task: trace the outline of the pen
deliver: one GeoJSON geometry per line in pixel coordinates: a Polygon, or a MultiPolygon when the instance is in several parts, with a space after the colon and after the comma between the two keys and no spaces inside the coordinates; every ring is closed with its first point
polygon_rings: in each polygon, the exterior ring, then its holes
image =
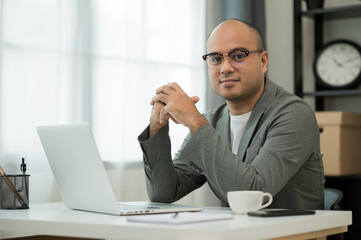
{"type": "Polygon", "coordinates": [[[22,172],[24,176],[26,172],[26,167],[25,160],[26,159],[22,158],[22,164],[20,165],[20,169],[22,172]]]}
{"type": "MultiPolygon", "coordinates": [[[[22,163],[20,165],[20,170],[22,171],[23,175],[27,175],[26,174],[27,167],[25,163],[25,158],[22,158],[22,163]]],[[[28,190],[27,185],[28,187],[27,180],[26,176],[24,176],[24,178],[22,179],[24,179],[26,196],[28,196],[28,190]]]]}

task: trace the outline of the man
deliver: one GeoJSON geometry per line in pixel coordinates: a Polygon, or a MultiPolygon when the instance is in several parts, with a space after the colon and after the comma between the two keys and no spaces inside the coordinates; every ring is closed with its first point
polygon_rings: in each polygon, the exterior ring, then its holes
{"type": "Polygon", "coordinates": [[[207,182],[216,196],[226,204],[228,191],[243,190],[259,190],[271,193],[274,199],[271,208],[306,209],[323,209],[324,182],[322,156],[319,147],[319,129],[313,112],[303,100],[285,91],[265,77],[269,58],[267,53],[264,49],[261,35],[255,27],[239,20],[231,19],[222,23],[215,28],[207,40],[207,54],[203,56],[207,63],[211,83],[214,90],[227,101],[215,110],[202,115],[195,107],[198,97],[188,97],[176,83],[170,83],[157,89],[156,94],[151,102],[153,106],[149,126],[138,138],[144,154],[144,165],[146,176],[147,191],[151,201],[164,202],[174,202],[207,182]],[[172,162],[171,155],[168,123],[170,119],[185,126],[191,130],[172,162]]]}

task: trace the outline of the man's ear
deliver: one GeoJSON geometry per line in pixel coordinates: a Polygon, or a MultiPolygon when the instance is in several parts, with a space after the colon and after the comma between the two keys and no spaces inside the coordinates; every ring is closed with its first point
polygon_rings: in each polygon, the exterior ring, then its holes
{"type": "Polygon", "coordinates": [[[268,64],[269,60],[268,52],[267,51],[263,51],[261,54],[261,58],[262,70],[263,74],[265,74],[268,68],[268,64]]]}

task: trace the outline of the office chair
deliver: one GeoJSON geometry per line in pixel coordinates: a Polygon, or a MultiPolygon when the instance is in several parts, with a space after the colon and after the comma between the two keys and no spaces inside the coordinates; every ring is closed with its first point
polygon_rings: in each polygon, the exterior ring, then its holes
{"type": "MultiPolygon", "coordinates": [[[[327,210],[340,210],[339,202],[342,200],[343,196],[343,192],[337,189],[329,188],[325,188],[324,191],[324,209],[327,210]]],[[[327,240],[343,240],[343,234],[342,233],[333,235],[327,237],[327,240]]]]}
{"type": "Polygon", "coordinates": [[[324,209],[327,210],[340,210],[339,202],[342,200],[343,196],[343,192],[337,189],[331,188],[325,188],[324,191],[324,209]]]}

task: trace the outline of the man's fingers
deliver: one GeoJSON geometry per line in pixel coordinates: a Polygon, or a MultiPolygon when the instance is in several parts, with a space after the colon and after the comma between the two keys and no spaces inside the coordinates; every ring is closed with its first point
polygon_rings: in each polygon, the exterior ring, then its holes
{"type": "Polygon", "coordinates": [[[168,96],[163,93],[161,93],[156,95],[151,99],[150,105],[151,104],[152,105],[154,105],[155,102],[161,102],[165,104],[167,103],[167,98],[168,96]]]}
{"type": "Polygon", "coordinates": [[[171,93],[177,89],[177,86],[180,87],[177,85],[172,84],[174,83],[170,83],[166,85],[164,85],[156,89],[156,94],[163,93],[167,95],[171,94],[171,93]]]}
{"type": "Polygon", "coordinates": [[[151,117],[155,122],[159,122],[160,124],[160,112],[161,110],[164,106],[164,104],[160,102],[157,102],[153,105],[152,110],[151,117]]]}
{"type": "Polygon", "coordinates": [[[160,123],[162,124],[166,122],[166,120],[167,122],[170,117],[171,119],[171,116],[169,112],[167,111],[166,107],[163,107],[160,111],[160,123]]]}
{"type": "Polygon", "coordinates": [[[201,99],[197,96],[193,96],[191,97],[190,98],[194,101],[192,102],[196,103],[201,99]]]}
{"type": "Polygon", "coordinates": [[[163,108],[162,108],[160,112],[160,121],[161,119],[160,123],[164,123],[170,119],[175,123],[178,124],[180,123],[169,113],[167,109],[163,108]]]}
{"type": "Polygon", "coordinates": [[[155,102],[153,105],[152,111],[153,111],[157,114],[159,114],[161,109],[165,106],[165,104],[160,102],[155,102]]]}
{"type": "Polygon", "coordinates": [[[172,83],[168,83],[166,86],[172,89],[178,91],[176,90],[180,90],[178,89],[182,90],[180,86],[176,83],[175,82],[170,82],[172,83]]]}
{"type": "MultiPolygon", "coordinates": [[[[164,94],[165,93],[161,93],[159,94],[158,94],[151,99],[150,105],[154,105],[157,102],[162,102],[163,104],[167,104],[168,100],[168,95],[164,94]]],[[[195,103],[196,103],[201,99],[197,96],[193,96],[189,98],[195,103]]]]}

